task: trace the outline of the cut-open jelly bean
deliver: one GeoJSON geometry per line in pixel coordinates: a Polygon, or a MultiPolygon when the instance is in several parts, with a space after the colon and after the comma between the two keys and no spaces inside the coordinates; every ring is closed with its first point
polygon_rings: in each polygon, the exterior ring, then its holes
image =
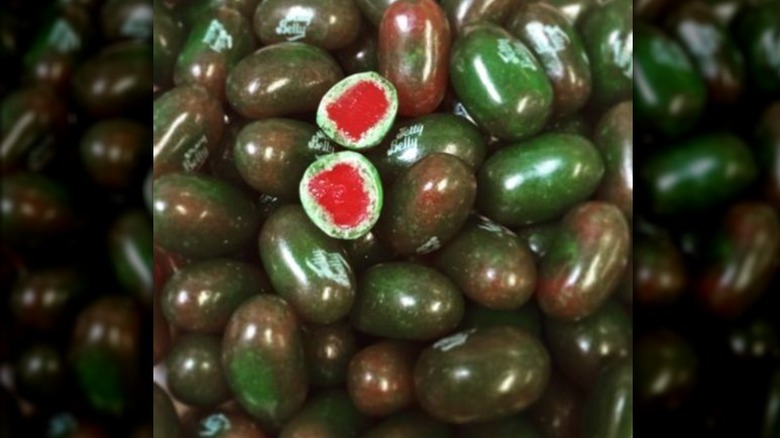
{"type": "Polygon", "coordinates": [[[383,193],[379,175],[372,163],[360,154],[348,151],[324,156],[312,164],[306,171],[300,185],[300,196],[306,213],[317,226],[329,236],[341,239],[356,239],[369,231],[378,220],[382,205],[383,193]]]}
{"type": "Polygon", "coordinates": [[[393,85],[383,77],[373,72],[367,72],[349,76],[332,87],[322,99],[317,112],[317,123],[326,134],[342,146],[352,149],[365,149],[379,144],[393,124],[398,108],[397,94],[393,85]]]}

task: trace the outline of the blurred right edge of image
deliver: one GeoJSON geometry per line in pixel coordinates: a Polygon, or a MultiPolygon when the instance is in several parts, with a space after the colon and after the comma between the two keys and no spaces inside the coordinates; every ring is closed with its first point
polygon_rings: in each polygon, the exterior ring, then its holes
{"type": "Polygon", "coordinates": [[[780,438],[780,246],[780,8],[780,0],[635,0],[634,96],[637,191],[634,246],[635,328],[635,431],[637,437],[679,436],[696,437],[718,436],[780,438]]]}

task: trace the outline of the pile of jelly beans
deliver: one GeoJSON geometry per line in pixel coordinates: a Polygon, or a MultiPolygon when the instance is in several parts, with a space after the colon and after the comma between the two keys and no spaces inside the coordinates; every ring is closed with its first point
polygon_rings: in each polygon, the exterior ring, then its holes
{"type": "Polygon", "coordinates": [[[627,437],[632,429],[632,333],[630,268],[632,184],[632,5],[630,1],[412,0],[171,0],[154,2],[154,146],[152,211],[154,222],[154,436],[263,437],[627,437]],[[307,167],[318,158],[341,150],[314,122],[322,97],[345,76],[373,70],[392,83],[397,93],[398,118],[379,145],[359,151],[377,168],[384,191],[383,207],[377,225],[357,239],[341,240],[329,237],[313,224],[299,202],[299,185],[307,167]]]}
{"type": "Polygon", "coordinates": [[[137,0],[23,2],[3,1],[1,52],[3,67],[0,160],[0,282],[3,288],[0,323],[0,437],[151,437],[152,428],[145,402],[152,392],[141,384],[148,358],[152,301],[152,224],[143,184],[152,169],[147,147],[151,137],[149,103],[152,96],[152,5],[137,0]]]}
{"type": "Polygon", "coordinates": [[[637,137],[639,143],[637,216],[634,253],[637,343],[635,349],[637,408],[637,428],[652,436],[747,436],[774,437],[780,435],[780,317],[780,274],[780,56],[780,1],[741,2],[726,0],[675,2],[650,0],[637,2],[635,74],[637,137]]]}

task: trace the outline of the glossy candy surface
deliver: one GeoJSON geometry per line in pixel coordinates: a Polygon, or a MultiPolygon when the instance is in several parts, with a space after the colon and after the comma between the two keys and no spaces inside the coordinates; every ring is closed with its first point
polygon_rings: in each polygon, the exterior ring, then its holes
{"type": "Polygon", "coordinates": [[[348,371],[347,387],[351,398],[358,410],[370,416],[385,416],[399,411],[410,406],[414,400],[413,368],[416,357],[415,349],[409,344],[395,341],[384,341],[369,346],[356,354],[351,360],[348,371]]]}
{"type": "Polygon", "coordinates": [[[359,9],[352,0],[271,0],[259,2],[254,14],[253,20],[255,33],[261,42],[266,45],[287,41],[298,41],[314,45],[330,51],[343,48],[355,40],[358,35],[361,17],[359,9]]]}

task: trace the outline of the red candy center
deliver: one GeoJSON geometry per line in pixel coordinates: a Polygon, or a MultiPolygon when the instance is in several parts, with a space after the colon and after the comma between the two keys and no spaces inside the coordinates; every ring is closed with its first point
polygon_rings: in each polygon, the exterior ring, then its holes
{"type": "Polygon", "coordinates": [[[370,199],[363,185],[363,180],[357,169],[349,164],[340,163],[327,170],[320,172],[309,181],[309,191],[316,202],[326,211],[334,225],[343,228],[354,227],[367,217],[370,199]]]}
{"type": "Polygon", "coordinates": [[[328,116],[334,123],[341,133],[353,141],[359,140],[364,133],[382,119],[389,107],[389,102],[383,89],[371,81],[360,81],[353,85],[332,102],[326,108],[328,116]]]}

